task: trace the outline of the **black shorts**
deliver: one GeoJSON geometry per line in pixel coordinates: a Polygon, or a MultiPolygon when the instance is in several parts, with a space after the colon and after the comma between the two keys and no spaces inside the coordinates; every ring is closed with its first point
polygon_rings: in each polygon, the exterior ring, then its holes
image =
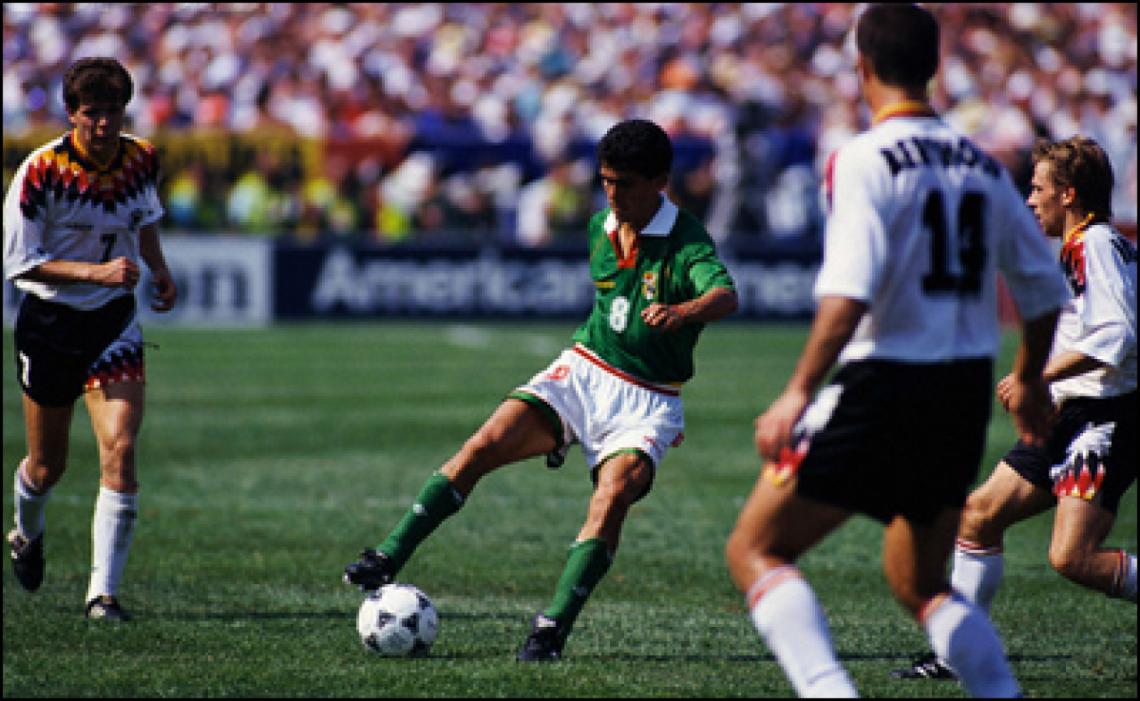
{"type": "Polygon", "coordinates": [[[1027,481],[1059,496],[1063,493],[1091,500],[1099,495],[1101,505],[1113,514],[1117,512],[1120,499],[1136,478],[1137,444],[1137,390],[1128,394],[1106,398],[1075,398],[1065,401],[1060,408],[1050,436],[1044,446],[1034,447],[1019,441],[1002,459],[1027,481]],[[1079,438],[1085,449],[1069,454],[1069,449],[1079,438]]]}
{"type": "Polygon", "coordinates": [[[993,362],[989,358],[925,364],[872,360],[851,363],[840,369],[830,384],[842,389],[832,413],[809,439],[808,449],[798,469],[797,494],[851,511],[863,513],[885,524],[898,514],[916,523],[929,523],[947,507],[961,509],[976,477],[983,453],[992,405],[993,362]]]}
{"type": "Polygon", "coordinates": [[[44,406],[69,406],[82,394],[90,368],[100,355],[127,327],[135,314],[135,296],[124,295],[95,310],[85,311],[40,299],[34,295],[25,294],[19,308],[14,330],[17,377],[22,390],[35,401],[44,406]]]}

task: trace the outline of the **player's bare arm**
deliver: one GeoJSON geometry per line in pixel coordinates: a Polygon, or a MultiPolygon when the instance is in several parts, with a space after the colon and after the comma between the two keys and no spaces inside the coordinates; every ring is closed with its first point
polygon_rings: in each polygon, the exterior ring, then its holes
{"type": "Polygon", "coordinates": [[[1048,434],[1053,414],[1052,400],[1043,373],[1055,330],[1059,309],[1025,322],[1023,326],[1022,342],[1016,357],[1009,390],[1008,408],[1013,418],[1020,439],[1031,445],[1043,444],[1048,434]]]}
{"type": "Polygon", "coordinates": [[[663,331],[672,331],[686,324],[712,322],[732,314],[738,307],[738,296],[734,290],[722,287],[717,287],[694,299],[682,303],[671,305],[656,303],[643,310],[641,315],[644,322],[651,328],[663,331]]]}
{"type": "Polygon", "coordinates": [[[29,280],[52,283],[89,283],[107,287],[120,287],[130,290],[137,284],[139,277],[139,267],[127,257],[119,257],[103,263],[93,263],[77,261],[53,260],[41,263],[20,276],[29,280]]]}
{"type": "Polygon", "coordinates": [[[154,225],[147,225],[140,230],[140,254],[150,270],[155,286],[155,298],[152,303],[152,309],[159,312],[169,311],[176,303],[178,294],[177,287],[167,265],[163,254],[157,229],[154,225]]]}
{"type": "MultiPolygon", "coordinates": [[[[1088,373],[1106,366],[1103,362],[1078,351],[1069,350],[1061,353],[1051,359],[1043,372],[1044,381],[1049,384],[1088,373]]],[[[1009,410],[1009,400],[1015,378],[1012,373],[1001,379],[997,386],[997,397],[1004,409],[1009,410]]]]}
{"type": "Polygon", "coordinates": [[[797,366],[784,391],[755,422],[755,442],[759,454],[767,460],[776,460],[781,449],[789,443],[794,426],[810,402],[815,391],[851,337],[868,307],[865,302],[838,296],[824,296],[820,301],[815,320],[797,366]]]}

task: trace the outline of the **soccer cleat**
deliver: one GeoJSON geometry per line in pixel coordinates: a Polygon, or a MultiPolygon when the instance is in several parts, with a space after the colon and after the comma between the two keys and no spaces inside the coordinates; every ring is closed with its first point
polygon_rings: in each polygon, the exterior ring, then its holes
{"type": "Polygon", "coordinates": [[[10,548],[13,570],[17,580],[23,588],[29,591],[36,591],[42,583],[45,567],[45,561],[43,549],[43,534],[30,541],[20,534],[18,529],[13,529],[8,534],[7,538],[10,548]]]}
{"type": "Polygon", "coordinates": [[[556,661],[561,659],[562,650],[569,631],[563,629],[559,622],[538,612],[532,621],[532,630],[515,658],[519,661],[556,661]]]}
{"type": "Polygon", "coordinates": [[[346,566],[344,572],[343,578],[345,582],[356,585],[364,592],[373,591],[393,581],[396,572],[391,559],[385,554],[370,548],[362,551],[360,559],[346,566]]]}
{"type": "Polygon", "coordinates": [[[935,679],[954,680],[958,677],[946,663],[931,652],[915,658],[910,666],[890,671],[891,677],[897,679],[935,679]]]}
{"type": "Polygon", "coordinates": [[[85,618],[89,620],[102,620],[120,623],[130,621],[130,616],[121,606],[116,597],[109,595],[101,595],[87,602],[85,610],[85,618]]]}

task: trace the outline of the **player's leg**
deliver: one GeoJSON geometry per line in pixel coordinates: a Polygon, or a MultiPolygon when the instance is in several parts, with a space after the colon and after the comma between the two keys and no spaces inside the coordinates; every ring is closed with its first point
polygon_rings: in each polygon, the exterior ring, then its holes
{"type": "Polygon", "coordinates": [[[1017,696],[1020,691],[1005,656],[999,636],[982,609],[951,590],[945,574],[959,520],[958,509],[945,508],[929,523],[916,523],[903,516],[894,517],[884,531],[883,564],[886,578],[896,598],[925,628],[935,653],[950,664],[969,693],[974,696],[1001,697],[1017,696]]]}
{"type": "Polygon", "coordinates": [[[498,467],[551,451],[556,445],[554,430],[547,415],[531,404],[517,399],[507,399],[441,468],[427,479],[413,503],[383,542],[375,549],[364,550],[359,561],[347,565],[343,579],[366,590],[373,590],[392,580],[420,544],[446,519],[457,512],[480,479],[498,467]]]}
{"type": "Polygon", "coordinates": [[[651,458],[639,451],[623,451],[607,459],[597,470],[596,484],[590,500],[586,519],[568,553],[566,564],[557,584],[553,600],[532,622],[532,631],[517,655],[523,661],[542,661],[559,659],[567,637],[591,593],[609,569],[618,548],[622,526],[630,507],[647,492],[653,482],[654,468],[651,458]]]}
{"type": "Polygon", "coordinates": [[[531,403],[508,397],[485,422],[441,468],[439,472],[447,477],[457,492],[466,498],[485,475],[502,466],[549,452],[556,447],[555,428],[550,417],[531,403]]]}
{"type": "Polygon", "coordinates": [[[24,394],[22,399],[28,453],[15,470],[14,479],[14,516],[15,526],[8,534],[14,573],[21,586],[30,591],[35,591],[42,583],[45,567],[44,549],[45,513],[51,489],[60,479],[66,468],[73,405],[45,406],[24,394]]]}
{"type": "Polygon", "coordinates": [[[774,479],[767,468],[756,483],[726,544],[726,556],[730,575],[740,591],[745,594],[751,620],[769,648],[775,655],[797,694],[803,696],[853,697],[857,695],[854,685],[837,658],[824,612],[811,587],[794,563],[799,557],[847,519],[849,511],[795,494],[796,477],[783,481],[774,479]]]}
{"type": "MultiPolygon", "coordinates": [[[[952,556],[951,588],[988,614],[1001,582],[1004,570],[1003,537],[1006,530],[1012,525],[1051,508],[1055,502],[1051,493],[1027,480],[1003,460],[994,469],[987,480],[970,494],[963,509],[952,556]]],[[[893,670],[891,676],[901,679],[956,679],[955,674],[946,660],[930,652],[917,657],[909,666],[893,670]]]]}
{"type": "Polygon", "coordinates": [[[1069,444],[1064,462],[1051,471],[1058,503],[1049,553],[1049,562],[1062,575],[1074,582],[1114,597],[1136,602],[1137,585],[1136,556],[1119,549],[1107,549],[1102,546],[1112,529],[1120,500],[1136,479],[1136,397],[1135,392],[1086,405],[1088,416],[1069,444]]]}
{"type": "Polygon", "coordinates": [[[100,485],[92,522],[92,567],[86,599],[88,617],[121,621],[129,618],[119,605],[118,592],[124,573],[133,539],[138,509],[138,485],[136,459],[136,446],[143,419],[145,403],[145,385],[136,379],[127,379],[92,388],[85,393],[85,400],[99,448],[100,468],[100,485]]]}
{"type": "Polygon", "coordinates": [[[1113,597],[1136,601],[1136,557],[1119,549],[1106,549],[1101,546],[1110,532],[1115,520],[1114,514],[1099,505],[1076,496],[1063,496],[1059,499],[1048,559],[1055,570],[1071,581],[1113,597]]]}
{"type": "Polygon", "coordinates": [[[1027,480],[1006,461],[1002,461],[995,468],[985,482],[971,493],[962,511],[953,558],[951,584],[954,589],[988,613],[1003,576],[1003,534],[1013,525],[1053,507],[1056,501],[1051,492],[1027,480]]]}

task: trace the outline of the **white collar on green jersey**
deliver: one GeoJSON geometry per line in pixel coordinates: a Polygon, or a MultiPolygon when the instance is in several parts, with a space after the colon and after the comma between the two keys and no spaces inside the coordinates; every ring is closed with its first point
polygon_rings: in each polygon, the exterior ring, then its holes
{"type": "MultiPolygon", "coordinates": [[[[674,225],[679,214],[679,208],[663,195],[661,197],[662,203],[655,215],[639,234],[645,236],[668,236],[674,225]]],[[[607,232],[616,229],[618,223],[615,216],[611,210],[604,223],[604,228],[607,232]]]]}

